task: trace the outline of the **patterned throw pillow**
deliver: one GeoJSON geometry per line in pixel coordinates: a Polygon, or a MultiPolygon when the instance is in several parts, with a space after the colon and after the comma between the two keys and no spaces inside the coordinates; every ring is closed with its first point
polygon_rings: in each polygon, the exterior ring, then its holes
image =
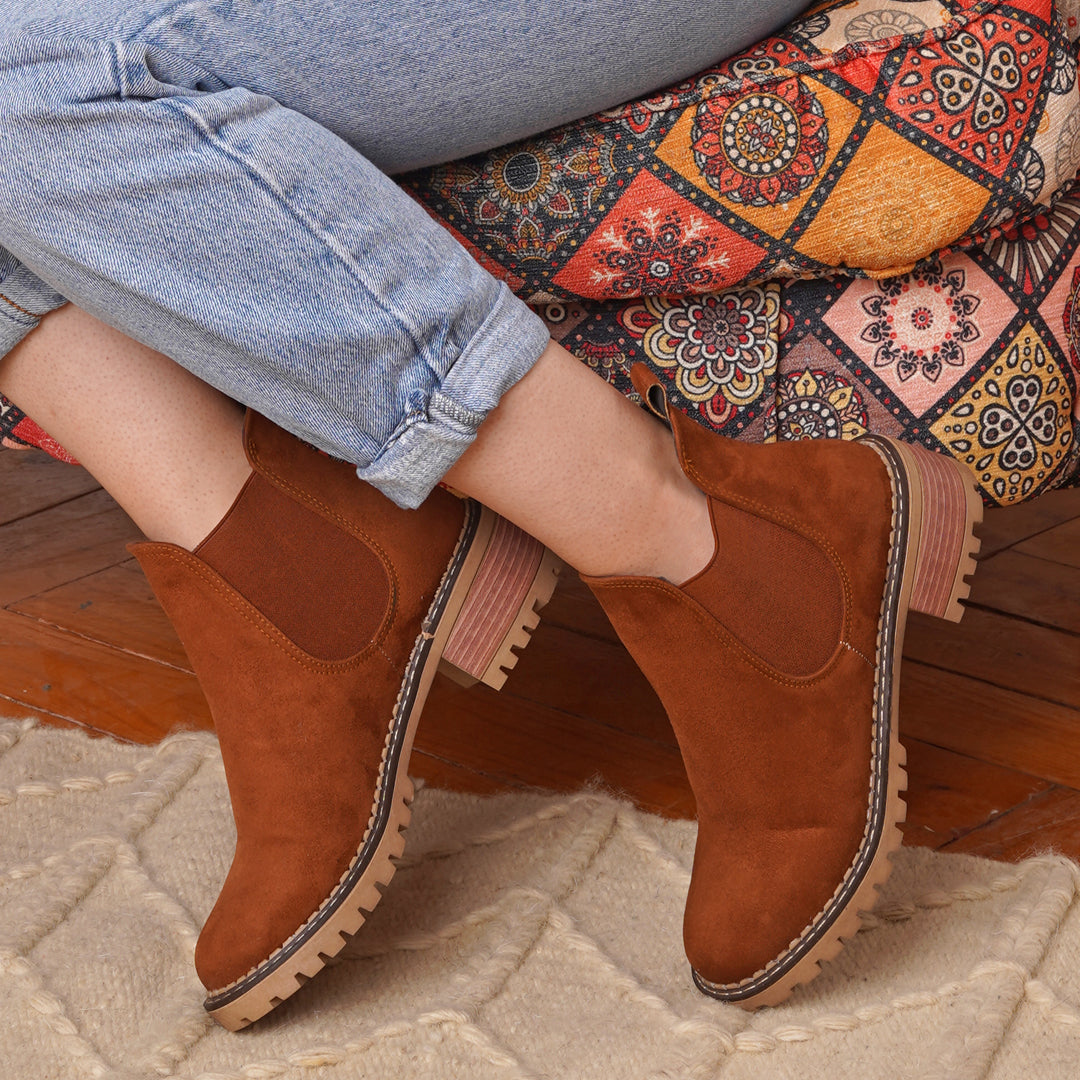
{"type": "Polygon", "coordinates": [[[624,393],[634,396],[626,371],[642,359],[665,380],[674,403],[705,426],[748,441],[857,437],[871,430],[956,456],[976,473],[986,503],[1006,504],[1026,499],[1052,487],[1080,483],[1077,437],[1080,433],[1080,185],[1072,185],[1050,211],[1000,229],[980,248],[935,256],[907,275],[880,281],[842,277],[751,285],[694,296],[554,303],[539,307],[556,339],[624,393]]]}
{"type": "Polygon", "coordinates": [[[846,272],[876,277],[895,276],[967,236],[979,235],[1014,216],[1032,217],[1080,167],[1080,114],[1074,29],[1055,21],[1050,0],[826,0],[771,39],[661,93],[516,144],[404,178],[405,187],[514,290],[531,302],[712,293],[751,281],[846,272]]]}

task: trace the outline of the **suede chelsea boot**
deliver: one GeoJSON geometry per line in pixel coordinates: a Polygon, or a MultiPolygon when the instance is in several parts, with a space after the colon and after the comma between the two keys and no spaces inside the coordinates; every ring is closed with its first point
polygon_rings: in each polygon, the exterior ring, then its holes
{"type": "Polygon", "coordinates": [[[899,671],[907,611],[912,608],[957,621],[978,545],[972,530],[982,511],[972,476],[953,459],[872,435],[858,440],[749,445],[714,435],[667,405],[659,382],[641,365],[632,374],[639,392],[670,425],[682,469],[707,498],[716,544],[711,564],[681,586],[653,577],[586,578],[625,645],[659,694],[677,736],[697,803],[698,835],[684,921],[684,943],[697,986],[708,995],[748,1007],[777,1003],[815,974],[859,928],[858,912],[871,907],[901,840],[905,755],[896,735],[899,671]]]}
{"type": "Polygon", "coordinates": [[[403,848],[413,790],[407,771],[417,720],[439,663],[453,663],[466,677],[499,687],[537,620],[535,611],[552,593],[559,564],[539,543],[478,504],[437,489],[418,510],[403,510],[357,478],[351,466],[323,455],[251,412],[243,436],[252,473],[227,515],[194,553],[163,542],[131,546],[184,645],[211,709],[222,752],[237,833],[234,861],[197,944],[196,968],[209,993],[205,1008],[225,1027],[235,1031],[263,1016],[318,972],[353,936],[379,901],[403,848]]]}

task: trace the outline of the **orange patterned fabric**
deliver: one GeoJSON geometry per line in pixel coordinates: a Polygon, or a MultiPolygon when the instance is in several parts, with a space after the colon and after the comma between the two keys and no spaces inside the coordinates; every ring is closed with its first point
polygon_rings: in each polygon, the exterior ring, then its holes
{"type": "Polygon", "coordinates": [[[1075,48],[1046,0],[944,0],[827,0],[773,37],[676,87],[517,144],[407,177],[405,187],[529,302],[707,293],[765,279],[846,272],[882,278],[906,272],[941,248],[1043,207],[1080,166],[1080,105],[1075,48]]]}
{"type": "Polygon", "coordinates": [[[1026,500],[1052,487],[1080,483],[1080,186],[1072,186],[1048,212],[1000,229],[977,248],[937,255],[908,275],[878,280],[844,277],[765,283],[699,295],[555,303],[538,307],[557,340],[624,393],[634,396],[627,372],[636,361],[646,362],[664,382],[672,402],[703,425],[735,438],[758,442],[814,438],[853,439],[872,431],[955,456],[974,472],[986,503],[1005,504],[1026,500]]]}

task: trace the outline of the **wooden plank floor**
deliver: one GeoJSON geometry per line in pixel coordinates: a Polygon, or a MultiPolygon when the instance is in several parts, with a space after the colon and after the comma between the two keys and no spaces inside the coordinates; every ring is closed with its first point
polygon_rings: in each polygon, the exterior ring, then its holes
{"type": "MultiPolygon", "coordinates": [[[[1080,858],[1080,490],[1052,493],[1029,505],[990,512],[983,527],[983,552],[969,610],[959,627],[914,615],[909,626],[901,697],[902,733],[909,752],[908,843],[1013,860],[1050,847],[1080,858]]],[[[37,453],[0,453],[0,715],[29,715],[149,743],[178,728],[210,727],[209,716],[182,648],[124,545],[139,536],[135,527],[86,473],[37,453]]],[[[502,694],[481,686],[465,689],[438,677],[420,727],[412,771],[433,784],[480,793],[531,786],[568,791],[594,781],[628,795],[645,808],[673,816],[692,816],[694,807],[673,735],[657,699],[615,637],[598,605],[573,574],[566,576],[502,694]]]]}

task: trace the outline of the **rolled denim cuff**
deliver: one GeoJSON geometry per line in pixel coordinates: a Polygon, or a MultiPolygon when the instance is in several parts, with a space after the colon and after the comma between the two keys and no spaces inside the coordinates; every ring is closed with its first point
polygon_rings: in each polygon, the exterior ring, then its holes
{"type": "Polygon", "coordinates": [[[476,438],[477,429],[507,390],[524,377],[549,344],[550,334],[543,321],[503,285],[493,310],[463,352],[448,369],[440,385],[433,390],[424,409],[407,415],[375,459],[356,470],[358,475],[403,508],[417,508],[476,438]]]}
{"type": "Polygon", "coordinates": [[[65,299],[0,247],[0,358],[8,353],[39,325],[42,317],[66,303],[65,299]]]}

